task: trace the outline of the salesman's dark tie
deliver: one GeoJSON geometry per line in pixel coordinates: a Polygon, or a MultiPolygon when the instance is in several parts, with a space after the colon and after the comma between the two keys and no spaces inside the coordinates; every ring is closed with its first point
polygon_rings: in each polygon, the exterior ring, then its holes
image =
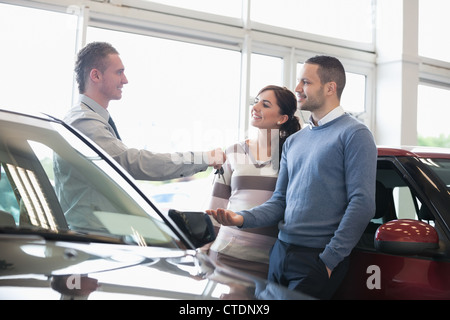
{"type": "Polygon", "coordinates": [[[113,117],[109,117],[108,123],[111,125],[118,139],[121,140],[121,139],[116,126],[112,118],[113,117]]]}

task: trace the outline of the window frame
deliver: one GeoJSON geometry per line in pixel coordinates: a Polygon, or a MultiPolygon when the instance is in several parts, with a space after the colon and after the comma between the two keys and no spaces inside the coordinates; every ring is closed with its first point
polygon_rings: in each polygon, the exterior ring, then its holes
{"type": "MultiPolygon", "coordinates": [[[[250,7],[250,0],[243,0],[243,17],[239,19],[185,9],[139,0],[115,0],[105,3],[86,1],[80,6],[71,6],[65,7],[55,0],[39,0],[40,4],[34,3],[34,7],[63,12],[69,12],[79,16],[78,37],[78,50],[84,45],[88,26],[163,38],[233,50],[240,51],[243,56],[241,64],[242,72],[241,83],[240,128],[239,137],[244,137],[248,129],[248,123],[244,115],[248,110],[249,102],[251,98],[249,72],[250,64],[245,65],[244,59],[251,59],[250,53],[260,54],[278,57],[283,60],[283,85],[292,90],[296,88],[296,64],[304,57],[309,57],[319,52],[330,53],[342,59],[347,71],[360,73],[365,75],[367,79],[366,107],[367,113],[364,118],[371,119],[374,104],[372,99],[373,85],[372,77],[375,60],[374,48],[365,44],[361,46],[356,43],[314,35],[308,35],[304,33],[260,24],[248,21],[249,17],[245,12],[250,7]]],[[[29,2],[23,0],[18,4],[29,6],[29,2]]],[[[78,98],[74,88],[73,103],[78,98]]],[[[373,130],[373,120],[366,123],[373,130]]],[[[73,87],[76,88],[75,81],[73,87]]]]}
{"type": "MultiPolygon", "coordinates": [[[[244,62],[248,62],[251,57],[244,55],[248,53],[266,54],[281,57],[284,62],[284,85],[294,91],[296,83],[295,64],[317,53],[332,54],[343,61],[347,71],[364,74],[367,80],[366,87],[366,112],[363,116],[368,127],[374,132],[375,126],[377,54],[375,44],[357,43],[270,26],[251,21],[249,12],[252,0],[242,0],[242,18],[224,16],[175,7],[143,0],[111,0],[107,2],[84,0],[74,7],[69,1],[47,0],[4,0],[3,3],[74,14],[79,16],[78,37],[78,50],[83,46],[87,26],[99,27],[137,33],[200,44],[208,45],[242,51],[241,114],[245,113],[250,99],[248,69],[244,62]]],[[[412,59],[419,65],[419,81],[430,82],[450,87],[450,63],[418,56],[416,61],[413,55],[412,59]]],[[[246,132],[246,121],[242,118],[240,132],[246,132]]],[[[377,12],[377,1],[374,0],[374,11],[377,12]]],[[[77,95],[74,82],[74,100],[77,95]]],[[[374,35],[377,29],[375,25],[374,35]]]]}

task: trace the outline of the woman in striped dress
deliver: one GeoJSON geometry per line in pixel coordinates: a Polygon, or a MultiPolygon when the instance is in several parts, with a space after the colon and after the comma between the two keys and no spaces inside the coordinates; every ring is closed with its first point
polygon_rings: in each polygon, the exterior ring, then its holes
{"type": "MultiPolygon", "coordinates": [[[[239,142],[226,149],[226,161],[223,166],[224,172],[221,176],[216,174],[209,209],[225,208],[234,211],[249,209],[259,205],[270,199],[275,188],[278,172],[282,146],[287,137],[300,129],[299,119],[294,115],[297,109],[297,103],[295,95],[288,88],[270,85],[260,90],[251,110],[251,125],[257,129],[254,138],[239,142]]],[[[263,278],[267,277],[270,250],[277,238],[278,227],[276,225],[269,227],[241,230],[235,227],[220,226],[216,239],[209,248],[209,254],[214,260],[240,270],[263,278]]]]}

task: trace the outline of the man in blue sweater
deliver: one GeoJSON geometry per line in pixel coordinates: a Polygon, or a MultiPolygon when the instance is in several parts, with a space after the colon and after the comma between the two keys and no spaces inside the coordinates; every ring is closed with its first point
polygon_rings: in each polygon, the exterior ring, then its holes
{"type": "Polygon", "coordinates": [[[251,209],[235,213],[226,209],[207,210],[220,224],[249,228],[266,226],[278,223],[279,227],[278,239],[271,252],[269,272],[269,279],[278,283],[321,299],[330,299],[347,273],[348,265],[348,256],[360,238],[365,228],[375,212],[375,188],[377,151],[373,136],[366,126],[344,111],[340,104],[340,100],[346,80],[344,67],[337,58],[326,56],[316,56],[306,61],[301,72],[296,90],[299,109],[311,112],[310,123],[300,131],[290,136],[284,144],[279,175],[275,191],[271,199],[261,205],[251,209]]]}

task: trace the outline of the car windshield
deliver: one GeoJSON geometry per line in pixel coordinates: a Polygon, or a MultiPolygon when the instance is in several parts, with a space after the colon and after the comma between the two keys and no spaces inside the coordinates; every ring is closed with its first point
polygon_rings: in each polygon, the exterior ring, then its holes
{"type": "Polygon", "coordinates": [[[101,236],[143,246],[177,247],[180,241],[155,210],[124,177],[83,141],[62,125],[38,119],[21,117],[21,121],[0,119],[0,228],[14,228],[17,232],[23,230],[37,230],[41,232],[74,234],[90,236],[101,236]]]}
{"type": "Polygon", "coordinates": [[[428,165],[428,166],[443,182],[447,187],[448,190],[450,190],[450,160],[448,159],[438,159],[434,158],[432,159],[431,158],[421,161],[423,162],[428,165]]]}

